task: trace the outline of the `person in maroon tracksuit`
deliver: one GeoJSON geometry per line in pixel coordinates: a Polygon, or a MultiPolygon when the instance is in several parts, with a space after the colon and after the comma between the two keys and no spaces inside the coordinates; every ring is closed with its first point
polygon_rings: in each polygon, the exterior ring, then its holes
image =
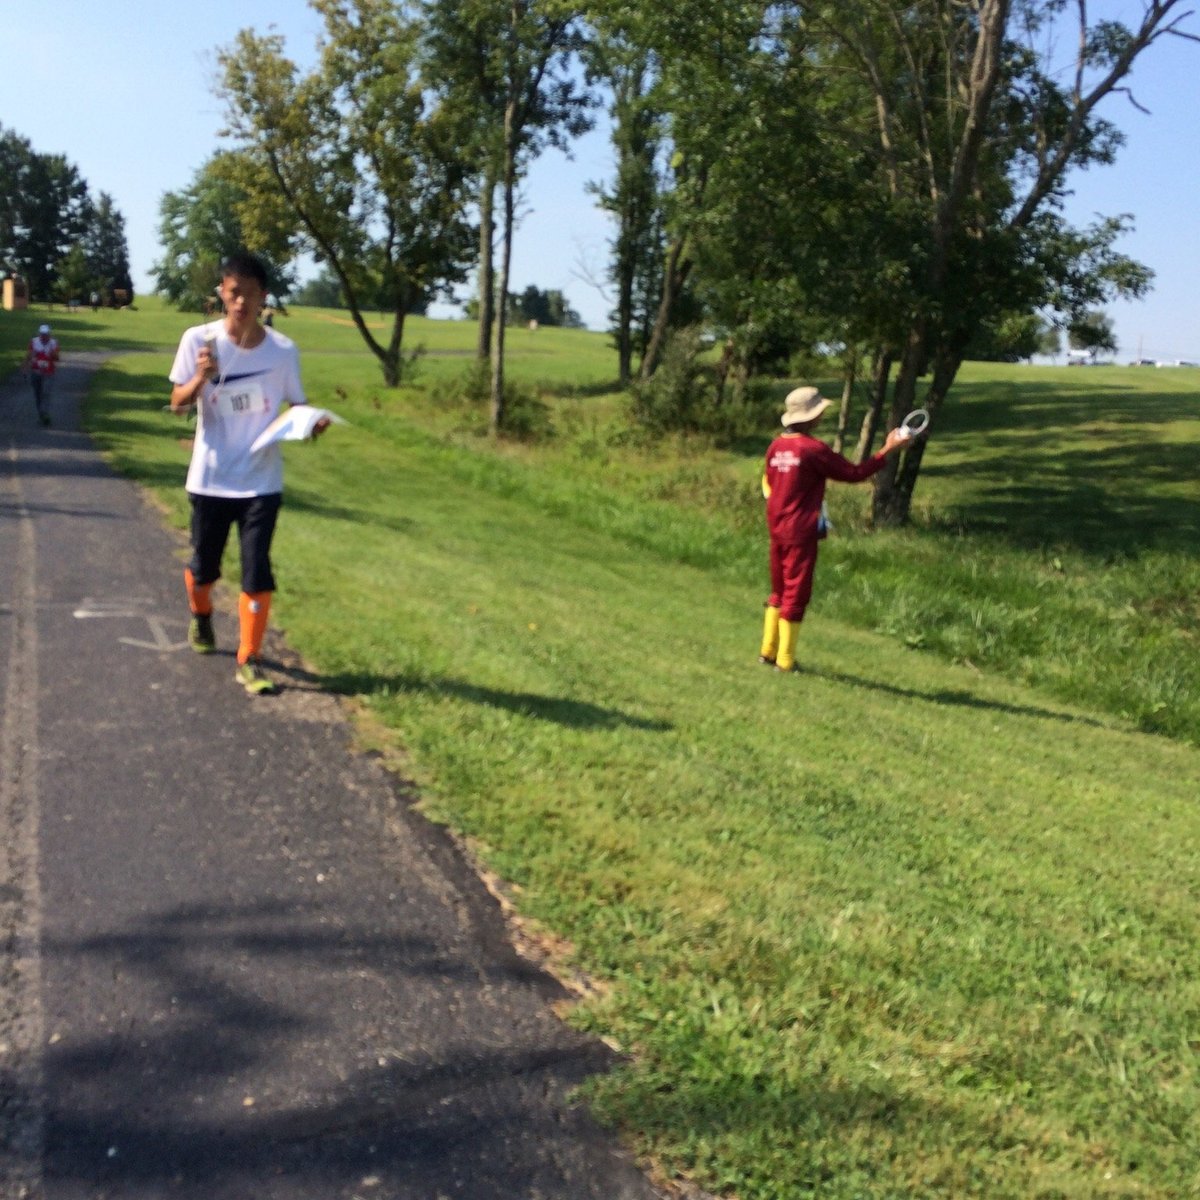
{"type": "Polygon", "coordinates": [[[795,669],[794,649],[799,626],[811,597],[819,542],[828,533],[823,504],[827,479],[851,483],[868,479],[882,468],[888,455],[903,447],[908,437],[899,429],[891,430],[880,452],[856,465],[812,435],[829,401],[814,387],[798,387],[787,395],[781,422],[786,431],[772,442],[766,453],[762,484],[770,543],[770,569],[771,591],[766,606],[760,661],[785,672],[795,669]]]}

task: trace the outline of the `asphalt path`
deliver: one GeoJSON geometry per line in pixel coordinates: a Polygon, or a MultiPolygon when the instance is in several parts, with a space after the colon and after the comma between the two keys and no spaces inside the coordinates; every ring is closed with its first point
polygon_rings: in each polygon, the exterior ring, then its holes
{"type": "Polygon", "coordinates": [[[248,698],[233,681],[236,624],[226,596],[215,617],[220,652],[201,658],[186,648],[181,543],[134,487],[114,475],[79,429],[79,402],[98,359],[66,353],[51,399],[52,427],[37,425],[30,390],[17,376],[0,385],[0,941],[0,1194],[3,1200],[335,1200],[409,1200],[646,1200],[659,1195],[633,1163],[569,1096],[574,1085],[612,1065],[607,1048],[566,1028],[550,1010],[566,991],[513,949],[499,907],[449,838],[414,812],[410,789],[351,746],[342,710],[273,635],[267,649],[287,687],[279,697],[248,698]]]}

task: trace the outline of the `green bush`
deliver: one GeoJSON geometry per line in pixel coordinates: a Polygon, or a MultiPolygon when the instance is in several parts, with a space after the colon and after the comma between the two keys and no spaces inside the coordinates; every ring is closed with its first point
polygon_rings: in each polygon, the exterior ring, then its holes
{"type": "Polygon", "coordinates": [[[668,337],[658,368],[648,380],[635,382],[631,390],[630,418],[636,426],[655,437],[674,432],[699,432],[703,430],[705,409],[713,405],[714,391],[710,368],[700,360],[705,348],[699,327],[678,329],[668,337]]]}
{"type": "MultiPolygon", "coordinates": [[[[552,438],[555,432],[550,408],[532,386],[508,379],[504,385],[505,407],[502,436],[509,440],[530,443],[543,442],[552,438]]],[[[479,433],[487,430],[490,414],[491,388],[490,365],[485,361],[477,361],[455,378],[437,383],[429,391],[437,407],[450,411],[460,409],[466,417],[475,419],[479,433]]]]}

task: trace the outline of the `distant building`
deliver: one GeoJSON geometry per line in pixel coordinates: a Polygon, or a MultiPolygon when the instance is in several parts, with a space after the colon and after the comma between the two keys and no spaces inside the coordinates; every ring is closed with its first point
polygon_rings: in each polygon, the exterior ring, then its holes
{"type": "Polygon", "coordinates": [[[14,275],[3,280],[3,308],[8,311],[21,310],[28,307],[28,288],[25,280],[20,275],[14,275]]]}

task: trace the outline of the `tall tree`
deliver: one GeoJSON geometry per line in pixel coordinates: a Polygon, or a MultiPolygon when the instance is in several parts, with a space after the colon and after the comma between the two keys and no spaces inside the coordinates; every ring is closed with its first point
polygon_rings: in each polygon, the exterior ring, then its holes
{"type": "Polygon", "coordinates": [[[634,355],[644,356],[661,295],[660,265],[665,250],[662,196],[666,186],[661,160],[665,143],[664,116],[653,91],[657,73],[655,53],[623,28],[619,13],[610,29],[607,11],[603,7],[592,12],[598,28],[587,50],[590,77],[607,85],[611,92],[612,142],[617,165],[611,182],[591,184],[601,207],[611,215],[615,225],[609,278],[615,289],[616,303],[612,316],[617,352],[620,384],[626,387],[632,379],[634,355]]]}
{"type": "Polygon", "coordinates": [[[1114,354],[1118,348],[1111,319],[1104,312],[1087,312],[1079,316],[1068,328],[1068,343],[1072,349],[1114,354]]]}
{"type": "Polygon", "coordinates": [[[220,275],[219,264],[224,256],[244,247],[262,256],[268,271],[268,291],[277,297],[287,296],[295,280],[290,264],[296,253],[293,215],[269,189],[248,183],[262,168],[253,160],[238,153],[222,152],[212,156],[196,172],[187,189],[165,193],[160,202],[159,238],[164,255],[153,267],[157,291],[181,309],[202,310],[210,300],[220,275]]]}
{"type": "Polygon", "coordinates": [[[501,157],[496,142],[494,114],[503,108],[502,82],[496,69],[491,27],[475,7],[452,0],[422,0],[423,57],[425,73],[442,96],[455,128],[455,137],[468,165],[478,224],[475,293],[472,309],[477,323],[476,356],[483,363],[490,362],[497,301],[495,274],[495,205],[501,157]]]}
{"type": "Polygon", "coordinates": [[[714,172],[737,155],[738,131],[747,128],[745,109],[747,74],[761,57],[761,37],[773,18],[771,0],[696,0],[684,9],[670,5],[633,8],[617,0],[594,5],[603,16],[603,28],[614,29],[651,53],[655,74],[646,102],[663,114],[659,126],[665,138],[666,180],[657,182],[657,204],[664,228],[657,261],[656,307],[638,372],[643,380],[655,373],[671,330],[696,319],[693,279],[699,248],[711,215],[723,197],[713,184],[714,172]]]}
{"type": "Polygon", "coordinates": [[[508,302],[508,324],[536,322],[540,326],[579,328],[583,325],[581,317],[570,305],[562,291],[555,289],[543,291],[534,285],[530,285],[519,295],[510,294],[508,302]]]}
{"type": "MultiPolygon", "coordinates": [[[[918,5],[886,0],[867,0],[851,7],[832,3],[798,4],[803,21],[818,26],[829,41],[826,65],[855,79],[864,92],[864,111],[874,112],[878,185],[918,233],[896,302],[905,329],[885,350],[897,365],[886,419],[892,425],[917,402],[919,378],[930,375],[923,402],[935,415],[952,386],[970,339],[983,322],[1008,309],[1030,311],[1047,302],[1079,307],[1084,292],[1139,294],[1149,274],[1115,252],[1111,225],[1080,232],[1066,226],[1059,211],[1066,173],[1071,167],[1113,161],[1120,135],[1095,109],[1119,87],[1140,54],[1162,35],[1183,32],[1181,0],[1145,0],[1140,22],[1131,28],[1109,21],[1089,25],[1085,0],[932,0],[918,5]],[[1063,12],[1073,12],[1078,52],[1067,86],[1058,83],[1058,64],[1048,61],[1045,48],[1058,44],[1049,31],[1063,12]],[[1066,246],[1082,247],[1093,269],[1087,277],[1067,265],[1066,246]]],[[[874,517],[880,524],[906,521],[925,446],[918,441],[875,478],[874,517]]]]}
{"type": "Polygon", "coordinates": [[[6,267],[26,277],[32,297],[49,299],[55,295],[58,265],[86,234],[93,214],[93,205],[80,171],[62,155],[36,153],[26,138],[0,128],[0,165],[4,173],[3,197],[0,201],[0,254],[6,267]]]}
{"type": "MultiPolygon", "coordinates": [[[[482,183],[481,206],[491,213],[491,196],[499,192],[502,259],[492,288],[487,287],[487,270],[481,261],[481,310],[508,291],[514,237],[517,190],[531,160],[549,144],[566,150],[571,139],[588,129],[591,99],[571,69],[583,45],[582,10],[570,0],[431,0],[425,11],[441,89],[461,123],[473,127],[482,183]]],[[[503,430],[505,410],[505,323],[500,313],[494,323],[491,344],[491,429],[494,434],[503,430]]]]}
{"type": "Polygon", "coordinates": [[[337,277],[352,320],[381,367],[387,386],[401,382],[404,318],[419,302],[462,280],[472,252],[472,232],[465,215],[469,169],[454,143],[452,114],[432,102],[419,74],[419,30],[413,19],[389,0],[310,0],[325,20],[325,35],[317,68],[305,76],[285,55],[282,37],[245,31],[219,56],[230,134],[257,170],[243,181],[256,203],[278,194],[293,213],[302,243],[337,277]],[[391,317],[390,336],[378,340],[363,315],[382,300],[391,317]]]}
{"type": "Polygon", "coordinates": [[[83,242],[88,272],[94,282],[94,287],[101,295],[110,297],[116,292],[123,293],[128,303],[134,296],[124,218],[116,208],[112,196],[101,191],[88,231],[83,242]]]}

